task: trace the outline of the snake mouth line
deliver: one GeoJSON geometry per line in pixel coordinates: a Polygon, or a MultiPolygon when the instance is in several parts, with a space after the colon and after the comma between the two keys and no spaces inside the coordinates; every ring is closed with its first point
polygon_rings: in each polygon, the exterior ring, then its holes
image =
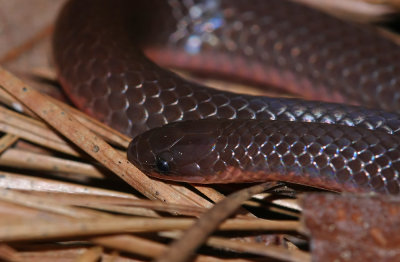
{"type": "Polygon", "coordinates": [[[363,193],[368,192],[368,190],[364,190],[356,186],[350,182],[343,182],[332,180],[328,181],[320,177],[312,176],[308,174],[297,174],[292,172],[286,173],[262,171],[253,172],[233,167],[227,167],[225,171],[218,174],[213,173],[199,176],[186,176],[183,174],[179,175],[173,174],[160,174],[156,172],[150,172],[148,175],[155,178],[163,180],[168,180],[178,182],[184,182],[196,184],[216,184],[239,183],[254,183],[272,181],[276,181],[285,182],[291,184],[306,186],[313,188],[326,190],[334,192],[341,192],[343,191],[355,193],[363,193]]]}

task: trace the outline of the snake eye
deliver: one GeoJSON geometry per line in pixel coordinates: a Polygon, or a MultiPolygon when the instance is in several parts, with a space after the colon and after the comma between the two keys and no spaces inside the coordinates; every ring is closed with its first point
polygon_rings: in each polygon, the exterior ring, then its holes
{"type": "Polygon", "coordinates": [[[160,153],[156,158],[156,165],[157,171],[161,173],[166,174],[170,172],[170,164],[173,159],[171,153],[167,151],[160,153]]]}
{"type": "Polygon", "coordinates": [[[156,166],[158,171],[161,173],[169,173],[170,169],[168,162],[166,160],[158,158],[156,162],[156,166]]]}

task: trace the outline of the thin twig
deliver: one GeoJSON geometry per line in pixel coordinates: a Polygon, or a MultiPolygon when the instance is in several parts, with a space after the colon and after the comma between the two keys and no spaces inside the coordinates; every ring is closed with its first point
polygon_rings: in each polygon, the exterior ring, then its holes
{"type": "Polygon", "coordinates": [[[220,224],[236,210],[239,208],[242,203],[253,195],[280,185],[279,183],[271,182],[260,184],[255,186],[237,191],[218,203],[210,210],[199,218],[195,225],[188,230],[181,238],[173,243],[168,251],[164,255],[157,259],[158,262],[185,262],[194,252],[220,224]]]}

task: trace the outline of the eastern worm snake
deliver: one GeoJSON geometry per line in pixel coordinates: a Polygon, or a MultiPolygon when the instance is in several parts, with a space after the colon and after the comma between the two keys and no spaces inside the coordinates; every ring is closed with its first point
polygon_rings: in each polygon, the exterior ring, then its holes
{"type": "Polygon", "coordinates": [[[128,159],[146,173],[160,178],[199,183],[253,182],[257,181],[276,180],[341,191],[399,194],[400,140],[398,134],[400,126],[400,90],[400,50],[398,46],[372,29],[342,21],[296,3],[280,0],[150,0],[143,1],[104,0],[71,0],[64,7],[57,21],[53,41],[54,59],[61,84],[71,99],[79,108],[121,132],[134,137],[128,150],[128,159]],[[215,90],[188,81],[152,62],[148,57],[160,64],[218,75],[232,75],[256,83],[279,86],[300,94],[305,98],[324,102],[234,94],[215,90]],[[163,129],[157,128],[175,121],[163,129]],[[176,122],[200,119],[209,120],[176,122]]]}

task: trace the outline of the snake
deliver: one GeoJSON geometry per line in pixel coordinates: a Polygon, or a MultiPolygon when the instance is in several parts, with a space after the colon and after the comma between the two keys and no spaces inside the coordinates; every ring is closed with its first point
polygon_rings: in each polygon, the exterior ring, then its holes
{"type": "Polygon", "coordinates": [[[56,21],[52,43],[53,57],[59,80],[68,97],[81,110],[119,131],[133,138],[127,150],[127,159],[148,175],[159,179],[195,183],[245,183],[265,181],[279,181],[341,192],[370,192],[395,195],[400,194],[400,89],[400,50],[398,45],[371,27],[341,20],[298,3],[286,0],[149,0],[144,1],[106,0],[69,0],[62,9],[56,21]],[[182,77],[167,67],[197,72],[205,75],[243,81],[270,88],[278,87],[302,98],[269,97],[227,92],[211,88],[182,77]]]}

